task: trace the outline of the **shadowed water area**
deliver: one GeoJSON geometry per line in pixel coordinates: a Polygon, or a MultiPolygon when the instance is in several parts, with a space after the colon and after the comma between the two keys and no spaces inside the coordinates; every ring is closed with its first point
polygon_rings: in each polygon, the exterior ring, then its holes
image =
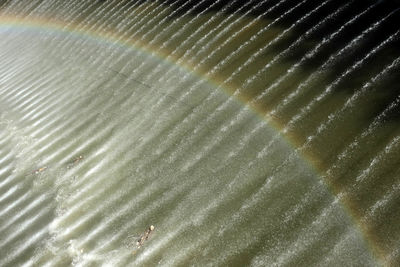
{"type": "Polygon", "coordinates": [[[400,143],[399,110],[400,98],[399,1],[271,0],[252,1],[224,0],[113,1],[9,0],[0,3],[0,266],[387,266],[398,266],[400,262],[400,184],[399,173],[400,143]],[[151,224],[156,228],[139,249],[135,242],[151,224]]]}

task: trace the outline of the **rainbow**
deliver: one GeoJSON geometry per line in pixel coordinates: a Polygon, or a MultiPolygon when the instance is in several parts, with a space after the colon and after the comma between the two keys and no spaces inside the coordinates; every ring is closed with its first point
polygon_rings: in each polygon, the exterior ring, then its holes
{"type": "MultiPolygon", "coordinates": [[[[181,61],[172,55],[167,50],[152,46],[138,39],[124,37],[111,31],[97,31],[87,26],[83,26],[78,23],[64,22],[53,18],[37,17],[32,17],[26,18],[0,14],[0,29],[11,30],[53,31],[59,34],[75,38],[88,38],[96,42],[117,45],[124,48],[133,49],[146,53],[178,66],[189,72],[205,80],[223,91],[230,96],[236,90],[225,85],[218,78],[210,77],[205,72],[198,69],[192,65],[181,61]]],[[[353,222],[358,228],[362,234],[371,253],[382,265],[389,265],[385,260],[385,251],[376,244],[377,237],[368,228],[368,226],[363,224],[358,209],[357,204],[348,197],[341,197],[340,200],[344,209],[353,222]]],[[[280,133],[295,150],[301,145],[294,135],[283,133],[284,124],[279,121],[276,117],[271,116],[250,103],[245,97],[238,95],[233,96],[241,103],[249,106],[252,110],[280,133]]],[[[312,154],[301,151],[302,156],[310,163],[323,179],[328,188],[335,197],[343,190],[339,186],[334,184],[324,171],[320,161],[312,154]]]]}

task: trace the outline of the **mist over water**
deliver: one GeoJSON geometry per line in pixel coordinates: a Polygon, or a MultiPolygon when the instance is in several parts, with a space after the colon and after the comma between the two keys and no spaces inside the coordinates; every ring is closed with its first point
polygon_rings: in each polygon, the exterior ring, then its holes
{"type": "Polygon", "coordinates": [[[73,1],[38,0],[1,2],[0,14],[0,265],[5,266],[377,266],[396,266],[400,259],[398,245],[400,238],[399,215],[399,130],[398,123],[400,50],[399,46],[399,13],[396,1],[237,1],[73,1]],[[139,249],[136,240],[152,224],[156,229],[139,249]]]}

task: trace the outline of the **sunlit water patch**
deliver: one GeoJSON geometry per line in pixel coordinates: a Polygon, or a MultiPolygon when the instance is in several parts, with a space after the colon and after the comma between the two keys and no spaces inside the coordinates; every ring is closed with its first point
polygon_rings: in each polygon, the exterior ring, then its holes
{"type": "Polygon", "coordinates": [[[385,1],[216,1],[67,1],[11,1],[2,3],[0,21],[0,109],[1,113],[0,204],[0,252],[2,265],[108,265],[112,266],[151,265],[355,266],[397,265],[399,252],[395,245],[399,239],[397,224],[399,136],[397,122],[399,53],[394,49],[398,43],[399,28],[393,24],[399,17],[395,3],[389,4],[385,1]],[[135,243],[138,236],[152,224],[157,228],[139,250],[135,243]]]}

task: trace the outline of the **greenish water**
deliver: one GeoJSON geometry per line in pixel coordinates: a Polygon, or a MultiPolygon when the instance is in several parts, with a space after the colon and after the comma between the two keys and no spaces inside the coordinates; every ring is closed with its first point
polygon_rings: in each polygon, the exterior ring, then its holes
{"type": "Polygon", "coordinates": [[[281,3],[261,5],[271,15],[260,17],[224,8],[186,13],[190,5],[180,9],[180,3],[168,7],[157,2],[137,3],[107,1],[103,2],[22,1],[4,4],[0,22],[0,133],[2,137],[0,145],[0,261],[2,265],[51,266],[127,266],[189,266],[359,266],[394,265],[398,260],[396,244],[398,237],[396,202],[398,198],[398,126],[395,114],[399,100],[395,88],[384,90],[396,84],[399,61],[391,47],[399,42],[396,29],[391,29],[377,37],[376,33],[397,17],[382,7],[378,17],[371,18],[374,5],[354,12],[352,3],[344,3],[333,9],[329,1],[311,4],[305,0],[304,15],[287,9],[288,15],[272,16],[281,3]],[[136,238],[152,223],[156,228],[150,239],[138,250],[135,245],[136,238]],[[348,18],[342,28],[333,26],[336,20],[348,18]],[[292,17],[294,24],[285,24],[285,16],[292,17]],[[356,23],[358,14],[365,26],[356,23]],[[322,24],[309,22],[319,18],[322,24]]]}

